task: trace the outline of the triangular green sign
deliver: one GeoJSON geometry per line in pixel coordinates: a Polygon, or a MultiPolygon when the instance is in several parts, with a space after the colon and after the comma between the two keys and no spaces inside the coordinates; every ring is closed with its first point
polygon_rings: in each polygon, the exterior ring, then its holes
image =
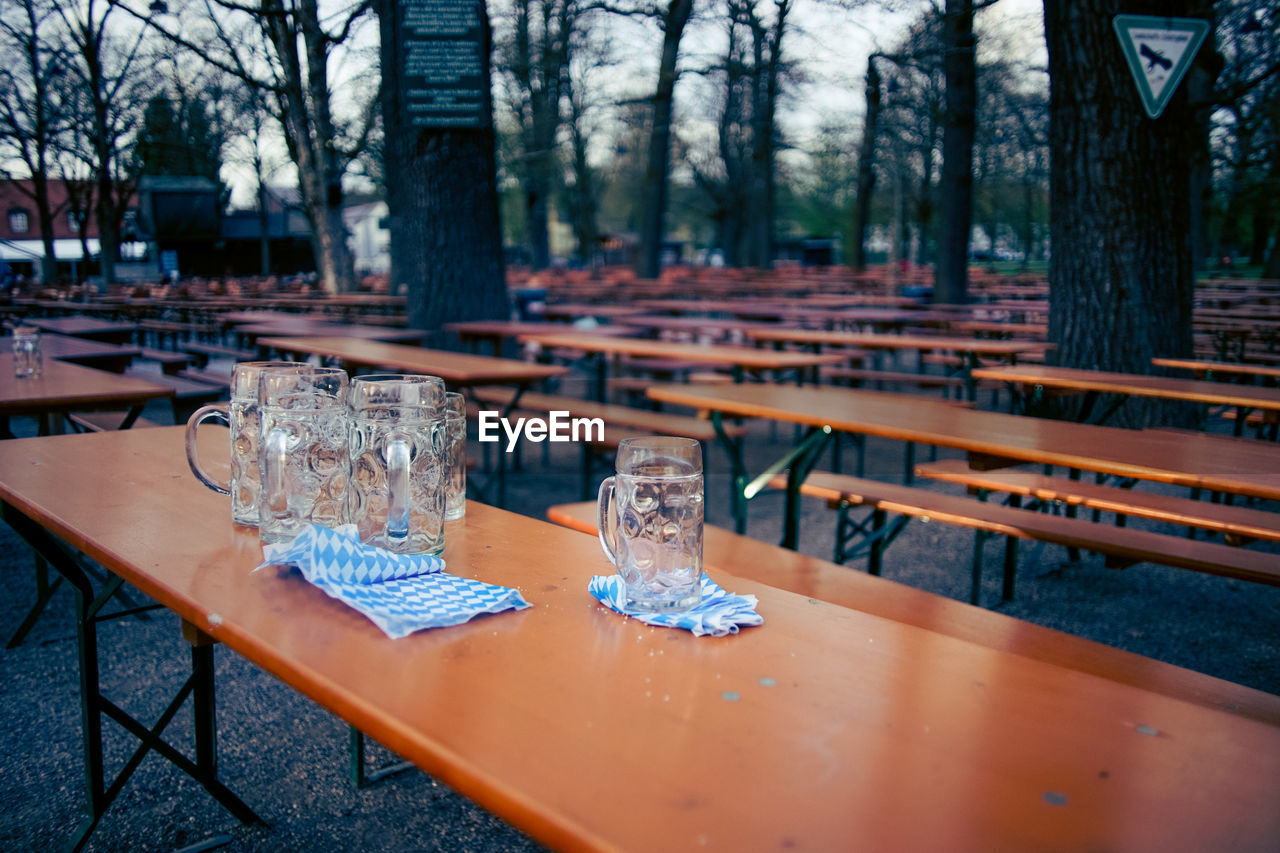
{"type": "Polygon", "coordinates": [[[1154,119],[1161,115],[1186,72],[1210,28],[1208,20],[1135,15],[1117,15],[1112,22],[1124,54],[1135,81],[1144,107],[1149,117],[1154,119]]]}

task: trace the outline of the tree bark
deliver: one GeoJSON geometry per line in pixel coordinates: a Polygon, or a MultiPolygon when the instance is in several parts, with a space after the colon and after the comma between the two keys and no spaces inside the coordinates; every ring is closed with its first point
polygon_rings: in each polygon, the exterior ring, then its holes
{"type": "Polygon", "coordinates": [[[330,294],[355,290],[354,259],[347,242],[343,211],[343,192],[341,180],[345,167],[343,156],[336,148],[329,93],[327,63],[331,43],[321,27],[316,0],[300,0],[298,15],[286,15],[280,0],[264,0],[263,27],[283,70],[284,78],[278,97],[288,150],[299,172],[299,186],[312,235],[311,240],[323,290],[330,294]]]}
{"type": "MultiPolygon", "coordinates": [[[[1191,213],[1192,175],[1198,144],[1197,127],[1185,90],[1176,92],[1161,118],[1147,119],[1111,24],[1116,13],[1186,16],[1195,11],[1193,2],[1123,2],[1116,0],[1045,0],[1045,17],[1050,73],[1050,225],[1051,235],[1049,339],[1058,345],[1050,359],[1066,366],[1152,374],[1152,356],[1185,357],[1192,353],[1192,312],[1195,257],[1191,213]]],[[[1159,423],[1188,423],[1188,408],[1158,401],[1132,399],[1118,412],[1118,424],[1138,427],[1159,423]]]]}
{"type": "Polygon", "coordinates": [[[858,156],[853,223],[850,234],[851,250],[849,255],[853,269],[860,272],[867,268],[866,236],[869,226],[871,202],[875,184],[874,160],[876,147],[876,138],[882,101],[880,88],[881,79],[875,64],[878,55],[869,56],[865,87],[866,108],[864,118],[863,133],[858,156]]]}
{"type": "Polygon", "coordinates": [[[781,47],[791,0],[775,0],[775,19],[772,29],[764,25],[752,8],[750,17],[755,48],[755,101],[752,112],[753,124],[751,181],[752,185],[752,218],[750,234],[751,265],[763,269],[771,269],[773,257],[776,109],[782,63],[781,47]]]}
{"type": "Polygon", "coordinates": [[[663,22],[664,37],[658,80],[653,101],[652,120],[643,193],[640,243],[635,272],[639,278],[656,278],[660,271],[660,254],[663,237],[670,153],[670,138],[674,88],[678,77],[678,51],[683,32],[692,11],[693,0],[670,0],[663,22]]]}
{"type": "MultiPolygon", "coordinates": [[[[390,284],[393,292],[407,292],[409,325],[437,333],[445,323],[470,320],[509,318],[496,175],[495,137],[491,121],[482,128],[412,127],[405,119],[399,79],[401,64],[397,0],[380,0],[384,91],[383,95],[391,262],[390,284]]],[[[488,19],[483,0],[474,0],[485,34],[481,51],[483,79],[489,79],[490,51],[488,19]]],[[[491,117],[492,107],[486,86],[483,113],[491,117]]]]}
{"type": "Polygon", "coordinates": [[[946,0],[943,25],[944,69],[946,80],[946,107],[943,113],[943,158],[939,187],[940,209],[934,301],[942,303],[962,303],[967,301],[968,248],[972,223],[972,162],[976,121],[976,66],[972,0],[946,0]]]}

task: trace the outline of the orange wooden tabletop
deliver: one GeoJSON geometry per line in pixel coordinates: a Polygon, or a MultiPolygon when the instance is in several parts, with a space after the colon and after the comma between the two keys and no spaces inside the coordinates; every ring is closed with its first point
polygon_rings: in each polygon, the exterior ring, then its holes
{"type": "Polygon", "coordinates": [[[838,331],[829,331],[809,329],[777,329],[773,330],[748,330],[747,338],[760,342],[785,342],[822,345],[835,345],[887,349],[913,349],[925,351],[947,351],[999,355],[1014,355],[1026,352],[1038,352],[1053,348],[1052,344],[1042,341],[985,339],[981,338],[838,331]]]}
{"type": "Polygon", "coordinates": [[[170,387],[140,379],[81,366],[52,357],[43,358],[41,377],[15,379],[12,353],[0,353],[0,414],[37,414],[53,411],[141,404],[153,399],[172,397],[174,392],[170,387]]]}
{"type": "Polygon", "coordinates": [[[351,366],[377,367],[412,373],[421,373],[438,376],[451,386],[462,387],[491,384],[526,383],[561,375],[567,372],[567,368],[503,358],[461,353],[390,343],[333,336],[334,337],[260,338],[257,342],[258,346],[293,353],[315,354],[336,358],[351,366]]]}
{"type": "Polygon", "coordinates": [[[1280,810],[1275,809],[1275,780],[1280,778],[1280,727],[716,572],[713,576],[732,591],[757,595],[764,625],[727,638],[702,638],[621,618],[596,604],[585,590],[590,575],[609,571],[597,542],[579,533],[477,504],[445,530],[447,571],[521,589],[534,607],[391,641],[358,614],[288,572],[249,572],[261,557],[255,532],[231,526],[227,501],[199,484],[186,469],[181,428],[15,440],[0,445],[0,497],[211,635],[555,850],[778,849],[1266,849],[1280,848],[1280,810]]]}
{"type": "Polygon", "coordinates": [[[1240,374],[1273,378],[1280,378],[1280,367],[1244,362],[1227,362],[1197,359],[1186,359],[1153,357],[1151,361],[1153,365],[1174,368],[1191,370],[1196,372],[1230,374],[1240,374]]]}
{"type": "MultiPolygon", "coordinates": [[[[731,567],[734,575],[906,624],[913,625],[989,647],[1130,684],[1149,691],[1219,709],[1280,726],[1280,695],[1267,693],[1041,626],[878,576],[735,533],[713,525],[705,525],[704,567],[731,567]]],[[[556,523],[595,537],[597,530],[595,501],[551,506],[546,517],[556,523]]]]}
{"type": "Polygon", "coordinates": [[[1035,365],[979,368],[973,371],[974,378],[1011,383],[1024,386],[1033,385],[1087,392],[1097,392],[1180,400],[1217,405],[1240,406],[1280,411],[1280,388],[1237,384],[1172,377],[1035,365]]]}
{"type": "Polygon", "coordinates": [[[521,335],[519,340],[535,342],[546,348],[562,348],[614,354],[675,359],[707,364],[734,364],[750,370],[776,370],[839,363],[845,360],[845,356],[790,352],[783,352],[728,345],[705,345],[594,335],[589,333],[561,332],[527,334],[521,335]]]}
{"type": "Polygon", "coordinates": [[[814,426],[830,425],[834,430],[873,435],[1002,457],[1272,499],[1280,499],[1280,446],[1267,442],[1224,441],[1218,436],[1131,430],[963,408],[944,400],[826,386],[742,385],[664,385],[651,386],[646,392],[654,400],[745,417],[761,417],[814,426]]]}

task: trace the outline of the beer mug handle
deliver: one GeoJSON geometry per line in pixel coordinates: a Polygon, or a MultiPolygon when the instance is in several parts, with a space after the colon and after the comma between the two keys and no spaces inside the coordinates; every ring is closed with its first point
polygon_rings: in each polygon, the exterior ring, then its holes
{"type": "Polygon", "coordinates": [[[599,540],[606,555],[612,564],[617,565],[617,561],[614,543],[616,536],[616,516],[613,525],[609,524],[610,506],[613,502],[615,483],[615,477],[610,476],[601,483],[598,495],[598,506],[597,529],[599,540]]]}
{"type": "Polygon", "coordinates": [[[408,438],[402,435],[396,435],[388,443],[386,449],[388,500],[386,535],[393,542],[401,542],[408,537],[410,522],[410,476],[411,446],[408,438]]]}
{"type": "Polygon", "coordinates": [[[200,424],[207,420],[216,420],[229,428],[230,420],[225,404],[205,405],[193,413],[186,424],[186,454],[190,469],[199,481],[207,487],[223,495],[230,495],[230,483],[222,483],[211,478],[204,470],[200,462],[197,449],[197,431],[200,424]]]}
{"type": "Polygon", "coordinates": [[[288,461],[288,444],[291,436],[287,430],[275,427],[263,438],[261,457],[261,475],[260,518],[281,520],[288,517],[288,491],[286,487],[286,473],[288,461]]]}

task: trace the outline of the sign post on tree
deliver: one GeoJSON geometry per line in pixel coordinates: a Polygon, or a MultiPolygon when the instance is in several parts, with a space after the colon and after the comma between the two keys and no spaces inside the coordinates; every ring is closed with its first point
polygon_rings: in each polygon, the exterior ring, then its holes
{"type": "Polygon", "coordinates": [[[1208,21],[1195,19],[1137,15],[1117,15],[1112,21],[1126,60],[1133,76],[1146,113],[1152,119],[1158,118],[1168,104],[1209,30],[1208,21]]]}

